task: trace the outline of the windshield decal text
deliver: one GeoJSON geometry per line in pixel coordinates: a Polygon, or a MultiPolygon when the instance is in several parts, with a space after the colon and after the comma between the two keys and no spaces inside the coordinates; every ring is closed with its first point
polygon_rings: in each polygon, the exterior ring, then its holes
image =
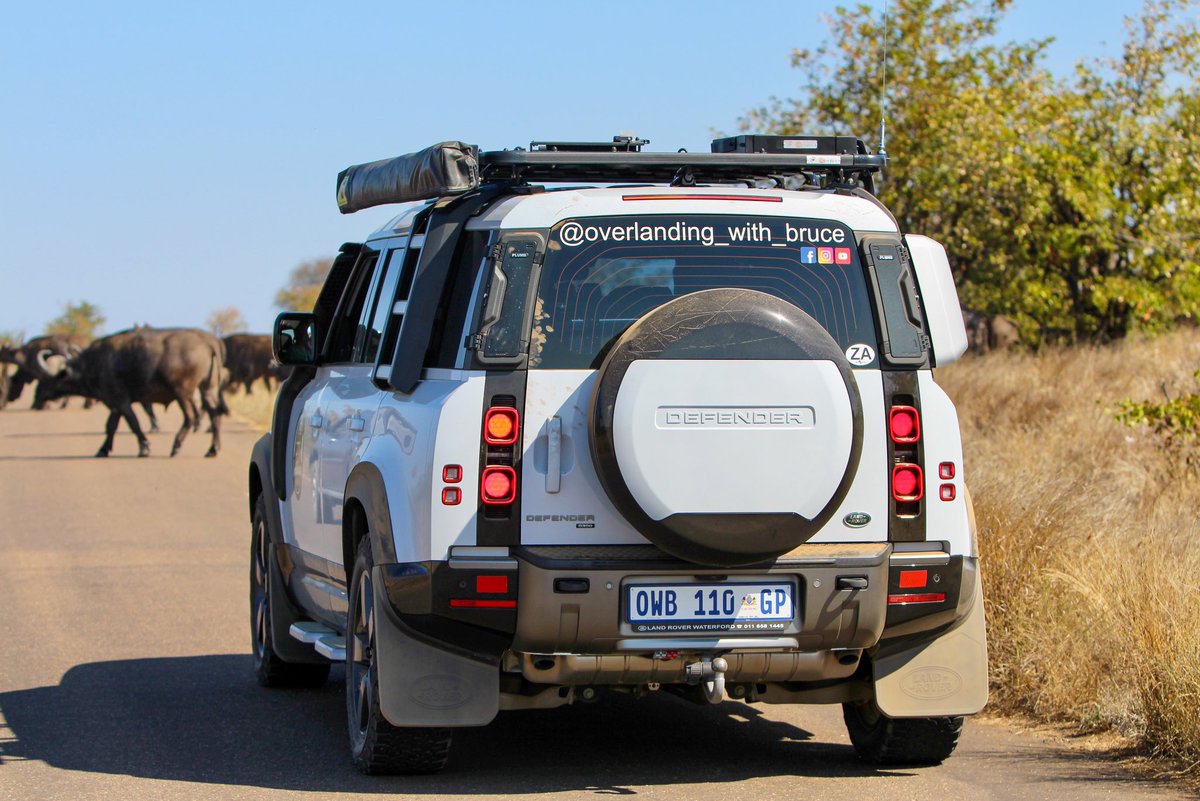
{"type": "Polygon", "coordinates": [[[785,247],[790,244],[807,245],[839,245],[848,242],[847,229],[835,226],[797,224],[793,221],[780,219],[768,221],[758,220],[738,224],[717,226],[678,221],[648,222],[644,221],[598,224],[587,224],[574,220],[565,222],[557,229],[557,237],[564,246],[571,247],[610,242],[619,243],[674,243],[715,247],[752,243],[785,247]]]}

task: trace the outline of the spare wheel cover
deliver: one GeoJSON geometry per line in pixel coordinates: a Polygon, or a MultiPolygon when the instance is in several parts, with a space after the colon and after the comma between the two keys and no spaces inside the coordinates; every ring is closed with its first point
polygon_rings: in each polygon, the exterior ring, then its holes
{"type": "Polygon", "coordinates": [[[839,346],[818,322],[799,308],[764,292],[736,289],[713,289],[682,296],[652,311],[629,328],[613,346],[599,369],[590,409],[589,444],[600,482],[616,507],[649,541],[678,558],[705,565],[732,566],[758,563],[782,555],[811,538],[839,508],[856,473],[862,446],[862,407],[853,373],[839,346]]]}

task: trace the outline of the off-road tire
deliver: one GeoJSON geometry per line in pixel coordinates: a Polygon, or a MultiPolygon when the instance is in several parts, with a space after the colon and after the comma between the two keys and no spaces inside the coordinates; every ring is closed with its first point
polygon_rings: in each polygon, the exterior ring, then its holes
{"type": "Polygon", "coordinates": [[[365,774],[424,774],[439,772],[447,762],[453,731],[448,728],[395,727],[385,719],[380,708],[375,630],[375,615],[371,577],[373,559],[369,536],[364,536],[360,542],[353,568],[350,588],[346,643],[346,686],[347,718],[353,763],[365,774]]]}
{"type": "Polygon", "coordinates": [[[252,538],[250,560],[250,621],[253,665],[258,683],[266,687],[319,687],[327,681],[331,664],[307,664],[286,662],[277,654],[274,647],[271,620],[273,605],[278,599],[273,598],[271,572],[276,569],[272,561],[264,497],[260,496],[256,501],[252,525],[252,538]]]}
{"type": "Polygon", "coordinates": [[[843,715],[851,741],[859,758],[868,763],[880,765],[936,765],[947,759],[954,751],[963,727],[963,717],[891,718],[883,714],[873,701],[843,703],[843,715]]]}

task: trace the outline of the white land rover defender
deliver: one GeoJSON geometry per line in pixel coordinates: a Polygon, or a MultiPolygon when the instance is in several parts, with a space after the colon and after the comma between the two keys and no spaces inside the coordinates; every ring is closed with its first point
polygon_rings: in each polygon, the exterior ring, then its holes
{"type": "Polygon", "coordinates": [[[352,759],[365,772],[425,772],[443,767],[454,728],[489,724],[500,710],[544,709],[596,697],[597,687],[639,694],[669,690],[719,701],[842,705],[851,740],[862,759],[883,763],[936,763],[953,752],[963,721],[987,700],[986,645],[973,516],[965,488],[957,413],[930,370],[960,357],[967,341],[946,254],[937,242],[903,232],[873,193],[873,177],[886,162],[853,137],[741,136],[716,140],[711,153],[646,153],[636,138],[604,143],[535,143],[528,149],[487,153],[455,141],[339,174],[337,199],[343,213],[383,203],[412,203],[366,243],[343,245],[311,314],[281,314],[274,333],[277,358],[296,367],[278,395],[272,431],[256,445],[248,474],[253,533],[250,593],[255,671],[265,685],[321,683],[333,661],[344,663],[352,759]]]}

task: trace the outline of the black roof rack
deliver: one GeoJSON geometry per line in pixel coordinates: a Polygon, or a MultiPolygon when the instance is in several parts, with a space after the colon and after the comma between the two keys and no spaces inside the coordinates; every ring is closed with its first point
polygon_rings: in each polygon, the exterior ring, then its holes
{"type": "Polygon", "coordinates": [[[665,152],[642,152],[641,147],[649,142],[631,137],[614,137],[613,142],[532,142],[530,149],[480,152],[474,147],[457,142],[440,144],[414,154],[350,168],[339,174],[338,191],[339,207],[345,213],[380,204],[434,198],[466,192],[488,183],[521,184],[531,182],[587,183],[669,183],[680,187],[707,183],[744,183],[754,186],[768,181],[776,186],[812,186],[822,188],[858,183],[874,192],[873,174],[887,166],[887,156],[867,153],[864,143],[854,137],[826,136],[789,137],[750,135],[714,140],[711,153],[665,152]]]}

